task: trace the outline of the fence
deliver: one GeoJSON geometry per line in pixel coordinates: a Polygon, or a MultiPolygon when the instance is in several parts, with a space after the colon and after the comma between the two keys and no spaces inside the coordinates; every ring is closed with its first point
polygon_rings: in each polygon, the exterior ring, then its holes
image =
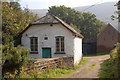
{"type": "Polygon", "coordinates": [[[65,57],[52,58],[46,59],[42,59],[32,62],[31,62],[28,64],[27,65],[26,71],[33,70],[43,70],[50,69],[63,68],[70,68],[74,67],[74,57],[72,56],[67,56],[65,57]]]}

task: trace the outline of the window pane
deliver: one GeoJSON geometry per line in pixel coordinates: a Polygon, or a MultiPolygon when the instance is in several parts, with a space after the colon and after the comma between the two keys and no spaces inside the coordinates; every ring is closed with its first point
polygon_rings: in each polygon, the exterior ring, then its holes
{"type": "Polygon", "coordinates": [[[60,36],[61,37],[56,37],[56,51],[59,52],[63,52],[64,50],[64,37],[60,36]]]}
{"type": "Polygon", "coordinates": [[[64,51],[64,38],[65,37],[61,38],[61,51],[64,51]]]}
{"type": "Polygon", "coordinates": [[[31,51],[38,51],[38,38],[34,37],[36,38],[30,38],[31,46],[31,51]]]}
{"type": "Polygon", "coordinates": [[[31,38],[31,44],[33,44],[33,38],[31,38]]]}
{"type": "Polygon", "coordinates": [[[64,42],[61,42],[61,51],[64,51],[64,42]]]}
{"type": "Polygon", "coordinates": [[[38,42],[37,40],[39,39],[35,38],[35,43],[37,46],[38,42]]]}
{"type": "Polygon", "coordinates": [[[56,49],[57,53],[59,50],[59,39],[60,38],[56,37],[56,49]]]}

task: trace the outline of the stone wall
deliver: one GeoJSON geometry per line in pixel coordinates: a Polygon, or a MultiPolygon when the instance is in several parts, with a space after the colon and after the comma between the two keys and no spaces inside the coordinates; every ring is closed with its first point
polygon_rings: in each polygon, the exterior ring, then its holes
{"type": "Polygon", "coordinates": [[[36,61],[28,63],[27,66],[26,71],[33,70],[43,70],[50,69],[63,68],[73,68],[74,66],[74,60],[73,56],[68,56],[64,57],[53,58],[45,59],[37,59],[36,61]]]}

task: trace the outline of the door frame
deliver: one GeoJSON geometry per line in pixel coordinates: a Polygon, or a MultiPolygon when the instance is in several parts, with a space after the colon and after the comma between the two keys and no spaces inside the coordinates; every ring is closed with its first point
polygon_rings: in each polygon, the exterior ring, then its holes
{"type": "Polygon", "coordinates": [[[50,47],[42,47],[42,59],[43,57],[43,49],[50,49],[51,54],[50,58],[52,58],[52,48],[50,47]]]}

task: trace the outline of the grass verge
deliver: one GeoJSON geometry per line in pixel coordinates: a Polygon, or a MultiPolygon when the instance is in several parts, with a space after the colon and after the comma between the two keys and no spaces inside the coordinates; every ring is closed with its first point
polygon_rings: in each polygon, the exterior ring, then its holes
{"type": "Polygon", "coordinates": [[[38,74],[38,73],[34,71],[29,73],[30,74],[22,75],[21,74],[22,78],[52,78],[63,75],[68,74],[75,72],[78,68],[80,68],[88,62],[88,59],[84,59],[80,62],[81,63],[74,68],[64,69],[56,68],[58,69],[51,69],[41,72],[43,73],[38,74]]]}
{"type": "Polygon", "coordinates": [[[75,66],[75,69],[81,68],[81,67],[87,63],[88,63],[88,60],[90,59],[85,58],[78,64],[80,65],[75,66]]]}
{"type": "Polygon", "coordinates": [[[101,65],[101,68],[99,74],[99,78],[113,78],[113,74],[111,70],[111,66],[110,59],[105,60],[101,65]]]}
{"type": "Polygon", "coordinates": [[[79,65],[75,66],[75,68],[69,69],[58,69],[50,70],[50,73],[48,72],[44,74],[39,76],[41,78],[53,78],[57,76],[68,74],[75,72],[76,70],[80,68],[88,62],[88,59],[83,59],[80,63],[79,65]]]}

